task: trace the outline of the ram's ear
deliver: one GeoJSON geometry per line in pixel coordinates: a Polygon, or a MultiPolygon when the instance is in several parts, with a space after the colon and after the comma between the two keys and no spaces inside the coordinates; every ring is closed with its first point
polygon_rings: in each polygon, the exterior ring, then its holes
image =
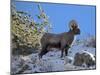
{"type": "Polygon", "coordinates": [[[71,20],[69,23],[69,28],[72,30],[76,28],[78,28],[77,22],[75,20],[71,20]]]}

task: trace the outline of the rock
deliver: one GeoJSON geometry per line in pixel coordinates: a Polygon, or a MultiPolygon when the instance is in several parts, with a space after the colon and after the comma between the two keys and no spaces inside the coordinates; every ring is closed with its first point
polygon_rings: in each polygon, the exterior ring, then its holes
{"type": "Polygon", "coordinates": [[[64,64],[66,64],[71,63],[69,64],[73,63],[73,57],[67,56],[65,56],[64,60],[64,64]]]}
{"type": "Polygon", "coordinates": [[[76,66],[83,66],[85,63],[86,67],[88,67],[96,65],[95,64],[95,57],[93,56],[94,55],[86,51],[85,51],[81,53],[79,53],[79,52],[75,54],[74,59],[74,63],[72,63],[76,66]]]}

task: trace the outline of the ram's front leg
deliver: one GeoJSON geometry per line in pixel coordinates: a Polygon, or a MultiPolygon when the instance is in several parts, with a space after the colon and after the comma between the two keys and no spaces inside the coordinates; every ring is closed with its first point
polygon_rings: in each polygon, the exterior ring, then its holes
{"type": "Polygon", "coordinates": [[[43,57],[42,56],[46,54],[48,52],[47,47],[47,45],[43,45],[40,53],[39,54],[39,59],[43,57]]]}
{"type": "Polygon", "coordinates": [[[64,50],[65,51],[64,60],[64,65],[70,62],[69,58],[68,57],[68,51],[70,47],[67,46],[64,50]]]}
{"type": "Polygon", "coordinates": [[[61,59],[63,56],[64,48],[63,50],[62,48],[61,53],[61,59]]]}
{"type": "Polygon", "coordinates": [[[64,50],[65,50],[65,56],[68,56],[68,51],[70,47],[71,46],[67,45],[64,50]]]}
{"type": "Polygon", "coordinates": [[[64,50],[66,46],[66,45],[63,41],[61,44],[61,59],[63,56],[64,50]]]}

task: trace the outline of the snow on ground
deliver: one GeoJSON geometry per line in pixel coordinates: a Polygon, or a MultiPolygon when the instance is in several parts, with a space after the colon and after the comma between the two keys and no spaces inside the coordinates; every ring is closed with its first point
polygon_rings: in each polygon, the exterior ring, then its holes
{"type": "Polygon", "coordinates": [[[11,64],[11,70],[12,74],[21,73],[31,73],[44,72],[59,71],[75,70],[79,70],[90,69],[95,69],[95,66],[89,67],[77,66],[73,65],[74,59],[74,57],[77,52],[81,53],[82,52],[87,52],[94,56],[95,56],[95,48],[91,47],[87,47],[82,44],[78,44],[80,45],[74,45],[69,49],[69,53],[68,56],[64,57],[65,58],[60,58],[61,54],[61,51],[59,50],[50,51],[46,54],[45,54],[41,60],[38,59],[38,53],[33,53],[27,56],[12,56],[11,59],[12,59],[11,64]]]}

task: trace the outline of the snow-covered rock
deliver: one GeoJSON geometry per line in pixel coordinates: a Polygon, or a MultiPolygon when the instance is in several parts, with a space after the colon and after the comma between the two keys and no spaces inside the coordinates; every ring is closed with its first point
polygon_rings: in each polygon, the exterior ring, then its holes
{"type": "Polygon", "coordinates": [[[79,53],[79,52],[75,54],[74,59],[74,63],[73,64],[77,66],[83,66],[81,65],[88,67],[96,65],[95,64],[95,59],[94,55],[86,51],[82,51],[82,52],[79,53]]]}

